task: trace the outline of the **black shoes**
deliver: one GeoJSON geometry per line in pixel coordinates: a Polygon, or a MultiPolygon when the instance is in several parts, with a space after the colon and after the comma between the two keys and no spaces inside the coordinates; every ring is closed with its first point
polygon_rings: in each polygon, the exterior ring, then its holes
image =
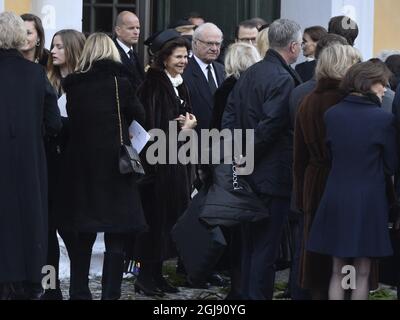
{"type": "Polygon", "coordinates": [[[226,280],[220,275],[216,273],[212,274],[207,278],[207,282],[212,286],[221,287],[225,287],[229,285],[229,282],[226,280]]]}
{"type": "Polygon", "coordinates": [[[160,277],[158,277],[155,281],[157,288],[163,292],[168,293],[178,293],[179,291],[179,289],[173,286],[162,276],[160,277]]]}
{"type": "Polygon", "coordinates": [[[142,282],[138,279],[137,279],[134,285],[135,291],[135,293],[141,293],[147,296],[153,297],[158,296],[158,297],[162,297],[165,295],[164,294],[161,290],[157,288],[153,281],[149,282],[150,281],[146,281],[146,283],[142,282]]]}
{"type": "Polygon", "coordinates": [[[120,299],[121,295],[121,285],[123,277],[124,265],[124,254],[116,252],[105,252],[104,257],[102,277],[102,300],[116,300],[120,299]]]}

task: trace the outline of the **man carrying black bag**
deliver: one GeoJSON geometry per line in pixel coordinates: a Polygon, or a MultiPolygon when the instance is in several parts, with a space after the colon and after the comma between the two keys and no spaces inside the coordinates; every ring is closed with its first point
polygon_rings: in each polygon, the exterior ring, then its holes
{"type": "Polygon", "coordinates": [[[280,19],[271,24],[269,34],[270,48],[263,61],[249,68],[238,81],[234,90],[231,95],[223,117],[223,128],[236,129],[253,129],[255,133],[255,169],[249,180],[257,193],[269,210],[270,218],[253,223],[246,224],[244,232],[244,246],[242,272],[242,287],[244,298],[252,300],[269,300],[273,298],[275,274],[275,264],[279,251],[279,245],[284,224],[287,218],[290,206],[291,184],[291,173],[293,133],[290,129],[289,122],[289,97],[293,88],[301,82],[298,76],[290,66],[296,61],[300,53],[302,39],[301,28],[296,22],[280,19]]]}

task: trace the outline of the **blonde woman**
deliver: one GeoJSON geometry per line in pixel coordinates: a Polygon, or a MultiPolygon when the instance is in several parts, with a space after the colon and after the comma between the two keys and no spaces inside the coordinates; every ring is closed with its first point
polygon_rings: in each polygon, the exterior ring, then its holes
{"type": "Polygon", "coordinates": [[[261,60],[260,54],[254,46],[247,43],[239,42],[231,45],[228,49],[225,59],[225,70],[227,78],[217,90],[214,96],[214,104],[211,127],[216,129],[221,130],[221,124],[222,118],[227,102],[229,96],[241,74],[247,70],[251,66],[261,60]]]}
{"type": "MultiPolygon", "coordinates": [[[[332,261],[329,295],[329,300],[344,300],[346,291],[343,287],[343,268],[350,265],[354,268],[355,286],[350,292],[352,300],[368,300],[370,288],[370,276],[373,263],[377,259],[393,255],[388,226],[390,202],[387,180],[391,180],[398,167],[398,148],[395,116],[381,109],[382,101],[391,73],[383,62],[369,61],[352,66],[343,78],[340,87],[345,93],[346,97],[339,103],[325,113],[324,124],[326,131],[326,144],[332,163],[332,168],[327,179],[324,191],[309,234],[307,249],[312,252],[331,257],[332,261]]],[[[398,222],[395,227],[398,231],[398,222]]]]}
{"type": "MultiPolygon", "coordinates": [[[[348,45],[334,45],[324,49],[319,57],[316,69],[317,85],[316,90],[304,99],[297,114],[295,132],[294,155],[294,189],[297,208],[304,213],[303,243],[307,242],[316,211],[322,196],[328,175],[330,171],[330,165],[327,148],[325,142],[324,113],[344,98],[343,92],[339,89],[340,82],[350,67],[361,60],[360,52],[348,45]]],[[[331,270],[331,261],[328,257],[308,252],[303,246],[301,256],[300,279],[301,287],[310,289],[314,299],[327,299],[331,270]]]]}
{"type": "Polygon", "coordinates": [[[268,36],[269,28],[267,27],[259,31],[256,40],[257,48],[259,52],[261,57],[264,58],[266,54],[266,53],[269,49],[269,40],[268,36]]]}
{"type": "Polygon", "coordinates": [[[119,299],[121,292],[121,284],[124,266],[123,246],[126,233],[144,230],[146,226],[137,187],[135,177],[129,174],[124,175],[119,172],[120,128],[121,124],[123,144],[130,144],[128,127],[134,119],[143,124],[145,111],[137,101],[120,59],[119,53],[114,43],[105,33],[95,33],[88,38],[85,45],[75,73],[68,76],[64,83],[64,89],[67,95],[67,110],[69,118],[69,138],[65,154],[65,167],[62,173],[61,196],[57,202],[57,209],[60,216],[60,230],[77,232],[76,249],[72,251],[70,287],[70,299],[92,299],[88,284],[88,277],[92,248],[98,232],[105,232],[105,251],[102,282],[102,299],[119,299]],[[118,100],[120,107],[121,122],[119,121],[118,100]]]}

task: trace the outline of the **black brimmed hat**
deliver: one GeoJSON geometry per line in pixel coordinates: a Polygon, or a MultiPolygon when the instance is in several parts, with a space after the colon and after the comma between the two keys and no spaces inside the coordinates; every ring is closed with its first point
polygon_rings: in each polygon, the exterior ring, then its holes
{"type": "Polygon", "coordinates": [[[150,49],[153,54],[157,53],[163,46],[167,42],[180,37],[180,33],[173,29],[166,29],[168,30],[161,31],[154,34],[147,39],[144,43],[147,47],[148,45],[150,49]]]}

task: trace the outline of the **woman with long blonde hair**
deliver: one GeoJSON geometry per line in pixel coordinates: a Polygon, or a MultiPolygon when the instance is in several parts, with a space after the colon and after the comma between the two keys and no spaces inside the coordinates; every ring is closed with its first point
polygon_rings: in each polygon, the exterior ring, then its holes
{"type": "MultiPolygon", "coordinates": [[[[323,193],[330,170],[329,154],[325,141],[324,113],[343,99],[344,95],[339,86],[341,81],[350,67],[361,61],[361,56],[358,50],[348,45],[335,44],[324,49],[319,57],[316,70],[317,86],[314,92],[307,96],[303,101],[299,109],[296,120],[294,147],[294,195],[296,200],[297,208],[304,213],[303,244],[307,243],[316,212],[323,193]]],[[[314,300],[327,300],[331,269],[331,259],[319,254],[307,251],[304,245],[301,252],[300,283],[303,288],[310,289],[314,300]]]]}
{"type": "Polygon", "coordinates": [[[105,33],[94,33],[87,39],[75,72],[67,77],[64,83],[64,87],[67,97],[67,109],[69,120],[69,137],[65,157],[66,166],[63,172],[62,188],[57,206],[60,216],[60,229],[77,233],[76,246],[72,253],[70,287],[70,299],[92,299],[88,283],[88,278],[92,249],[98,232],[105,232],[105,251],[102,279],[102,299],[111,300],[120,298],[122,277],[124,268],[124,243],[126,234],[142,230],[146,227],[135,177],[133,174],[121,174],[119,170],[119,154],[121,143],[130,145],[128,127],[134,119],[143,125],[144,119],[144,110],[136,98],[124,68],[120,61],[120,56],[114,42],[105,33]]]}

